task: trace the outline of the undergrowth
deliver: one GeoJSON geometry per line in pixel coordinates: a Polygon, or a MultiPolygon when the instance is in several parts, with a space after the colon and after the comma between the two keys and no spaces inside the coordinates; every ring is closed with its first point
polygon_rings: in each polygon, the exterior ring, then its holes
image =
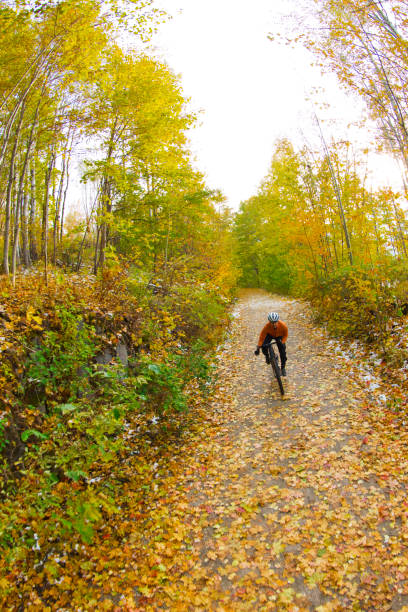
{"type": "Polygon", "coordinates": [[[405,360],[404,356],[397,346],[401,335],[396,332],[408,313],[408,267],[402,262],[389,262],[373,265],[368,268],[360,267],[345,267],[314,283],[309,295],[318,321],[324,321],[333,334],[342,337],[360,339],[379,350],[386,361],[405,360]]]}
{"type": "Polygon", "coordinates": [[[126,271],[109,271],[98,281],[78,276],[53,277],[45,287],[39,277],[22,278],[17,291],[11,291],[6,282],[1,289],[3,307],[0,311],[3,339],[0,390],[4,391],[0,419],[1,486],[0,531],[1,566],[5,590],[18,588],[19,577],[28,563],[48,567],[48,557],[68,536],[72,542],[89,544],[108,516],[117,513],[123,500],[123,468],[129,461],[138,458],[142,496],[145,484],[143,473],[153,456],[165,452],[169,445],[180,446],[186,428],[194,427],[195,412],[210,392],[214,374],[210,358],[212,347],[222,334],[228,321],[228,299],[214,287],[189,280],[189,286],[181,281],[160,293],[146,291],[138,294],[126,271]],[[117,343],[126,344],[129,359],[123,365],[117,357],[117,343]],[[99,363],[97,357],[106,351],[112,356],[110,363],[99,363]]]}

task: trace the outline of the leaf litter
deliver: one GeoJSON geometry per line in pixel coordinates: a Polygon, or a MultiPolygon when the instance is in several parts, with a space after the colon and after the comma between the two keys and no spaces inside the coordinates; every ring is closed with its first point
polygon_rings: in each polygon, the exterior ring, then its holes
{"type": "Polygon", "coordinates": [[[75,550],[60,545],[56,554],[47,558],[41,572],[47,572],[47,586],[35,591],[35,580],[44,582],[40,572],[25,579],[24,590],[31,588],[30,608],[57,610],[276,610],[332,612],[343,610],[408,610],[408,504],[406,493],[408,474],[408,432],[387,413],[382,402],[373,403],[369,390],[351,378],[344,358],[332,351],[330,338],[315,330],[298,303],[261,292],[243,292],[229,339],[219,352],[217,384],[209,406],[196,405],[197,426],[157,454],[152,447],[143,459],[137,456],[123,466],[123,501],[120,513],[109,517],[95,544],[77,546],[75,550]],[[282,402],[270,367],[252,352],[267,312],[276,309],[289,325],[287,398],[282,402]]]}

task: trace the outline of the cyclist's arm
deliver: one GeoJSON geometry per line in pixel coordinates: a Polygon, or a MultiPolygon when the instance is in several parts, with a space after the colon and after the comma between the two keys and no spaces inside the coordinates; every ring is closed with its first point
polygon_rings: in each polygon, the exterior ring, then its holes
{"type": "Polygon", "coordinates": [[[267,335],[268,331],[268,324],[266,324],[263,328],[260,334],[257,347],[261,347],[262,346],[267,335]]]}
{"type": "Polygon", "coordinates": [[[288,328],[286,324],[281,321],[282,331],[282,342],[285,343],[286,343],[288,336],[288,328]]]}

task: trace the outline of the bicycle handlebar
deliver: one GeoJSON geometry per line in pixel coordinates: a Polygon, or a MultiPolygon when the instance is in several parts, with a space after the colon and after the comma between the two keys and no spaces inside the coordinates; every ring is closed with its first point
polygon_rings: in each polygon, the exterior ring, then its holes
{"type": "Polygon", "coordinates": [[[266,344],[262,345],[266,347],[267,347],[271,345],[272,344],[277,344],[277,338],[272,338],[274,339],[270,339],[272,340],[266,344]]]}

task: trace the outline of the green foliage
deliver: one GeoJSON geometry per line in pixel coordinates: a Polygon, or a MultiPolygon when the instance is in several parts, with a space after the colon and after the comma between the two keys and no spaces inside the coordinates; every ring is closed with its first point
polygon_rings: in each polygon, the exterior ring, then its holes
{"type": "Polygon", "coordinates": [[[370,275],[365,271],[346,268],[338,271],[330,277],[323,279],[316,285],[313,303],[317,308],[327,319],[332,330],[341,334],[351,336],[366,337],[369,329],[372,333],[377,326],[378,333],[382,333],[380,325],[376,325],[378,294],[378,285],[375,277],[370,275]]]}
{"type": "Polygon", "coordinates": [[[32,436],[37,438],[41,440],[47,439],[48,437],[47,435],[43,433],[33,429],[29,429],[22,432],[21,436],[21,440],[25,442],[32,436]]]}
{"type": "Polygon", "coordinates": [[[197,382],[202,393],[208,393],[214,380],[215,372],[215,366],[210,361],[207,355],[207,346],[201,339],[197,339],[192,346],[181,355],[175,355],[174,360],[182,370],[184,379],[187,384],[193,379],[197,382]]]}
{"type": "Polygon", "coordinates": [[[227,324],[225,316],[226,308],[226,299],[216,291],[207,285],[201,284],[196,285],[191,284],[177,287],[177,296],[178,312],[180,317],[183,322],[183,331],[186,336],[192,340],[199,337],[203,342],[210,341],[214,334],[218,336],[220,325],[227,324]]]}
{"type": "Polygon", "coordinates": [[[1,418],[0,421],[0,454],[7,444],[7,441],[5,435],[5,429],[7,422],[6,418],[1,418]]]}
{"type": "Polygon", "coordinates": [[[276,254],[272,254],[265,257],[260,267],[260,274],[261,284],[265,289],[277,292],[283,294],[289,294],[292,292],[294,285],[294,281],[293,272],[286,257],[282,257],[276,254]]]}
{"type": "Polygon", "coordinates": [[[96,351],[96,347],[92,339],[93,330],[90,326],[86,325],[80,316],[64,307],[59,307],[56,312],[59,330],[46,330],[39,341],[39,346],[29,353],[25,375],[25,384],[40,386],[53,401],[74,397],[78,391],[86,383],[86,378],[79,375],[80,369],[85,368],[96,351]]]}
{"type": "Polygon", "coordinates": [[[147,358],[142,361],[142,366],[140,372],[143,381],[140,387],[141,398],[154,413],[162,415],[172,411],[182,412],[187,410],[187,399],[183,393],[183,382],[180,369],[176,368],[170,357],[168,361],[164,363],[156,363],[147,358]]]}
{"type": "MultiPolygon", "coordinates": [[[[104,515],[118,510],[104,487],[91,486],[92,474],[97,466],[113,464],[126,447],[125,434],[128,413],[144,413],[160,417],[160,427],[165,430],[167,421],[175,414],[187,412],[189,402],[188,387],[194,380],[208,388],[212,370],[203,356],[204,344],[199,342],[186,355],[169,355],[166,362],[153,361],[148,355],[132,365],[133,376],[126,376],[122,367],[116,364],[95,370],[91,378],[99,393],[92,401],[85,398],[75,403],[55,406],[56,417],[46,435],[32,428],[24,431],[21,437],[28,445],[25,457],[27,474],[36,474],[36,487],[32,486],[32,480],[23,478],[20,484],[20,494],[24,494],[26,503],[36,520],[47,516],[48,526],[54,534],[77,533],[84,543],[89,543],[93,538],[94,528],[102,522],[104,515]],[[69,482],[86,487],[83,491],[64,489],[65,500],[60,498],[56,484],[69,482]]],[[[26,530],[20,534],[18,524],[26,508],[17,508],[11,495],[0,518],[0,545],[10,549],[12,542],[20,542],[24,536],[24,545],[33,547],[36,541],[32,533],[26,530]],[[15,522],[10,523],[11,512],[15,512],[15,522]]]]}
{"type": "Polygon", "coordinates": [[[206,356],[206,344],[199,338],[192,346],[181,353],[168,354],[165,362],[155,362],[146,356],[142,361],[138,377],[134,384],[139,384],[140,397],[148,408],[158,415],[162,416],[174,412],[185,412],[188,408],[188,388],[191,383],[196,383],[202,393],[209,390],[214,373],[214,369],[206,356]]]}
{"type": "Polygon", "coordinates": [[[104,514],[112,514],[118,511],[110,497],[102,493],[96,494],[91,490],[86,490],[68,501],[66,514],[68,518],[62,520],[63,527],[66,532],[70,532],[74,531],[78,533],[84,543],[91,544],[94,534],[94,526],[102,521],[104,514]]]}
{"type": "MultiPolygon", "coordinates": [[[[25,332],[26,363],[23,362],[18,409],[22,409],[30,384],[41,389],[47,400],[48,415],[34,405],[27,405],[19,435],[20,444],[25,446],[23,458],[13,466],[19,475],[18,487],[8,471],[8,480],[3,483],[3,503],[0,515],[0,547],[3,551],[5,567],[9,568],[28,555],[37,561],[46,554],[47,542],[69,537],[71,542],[90,543],[109,515],[118,511],[117,495],[122,459],[149,447],[146,441],[153,438],[165,447],[169,438],[180,438],[182,431],[194,421],[194,412],[188,409],[201,403],[211,389],[214,372],[207,353],[223,332],[229,301],[200,270],[191,274],[184,263],[180,268],[168,266],[166,276],[156,281],[162,292],[138,291],[138,284],[130,279],[129,286],[138,296],[138,307],[128,291],[125,268],[117,275],[115,260],[92,289],[93,300],[101,289],[109,305],[98,326],[100,337],[86,320],[95,320],[90,314],[88,300],[76,300],[75,308],[63,305],[73,300],[68,290],[69,299],[56,301],[57,284],[52,290],[53,298],[45,309],[37,295],[35,305],[22,308],[24,325],[16,325],[16,329],[29,325],[30,332],[25,332]],[[131,300],[121,331],[132,344],[128,368],[114,362],[105,366],[93,363],[94,355],[100,351],[102,342],[108,342],[111,350],[115,316],[122,320],[126,300],[131,300]],[[134,335],[141,328],[143,336],[134,335]]],[[[0,422],[0,443],[4,452],[8,434],[7,421],[0,422]]],[[[58,280],[58,289],[64,285],[63,274],[58,280]]]]}

